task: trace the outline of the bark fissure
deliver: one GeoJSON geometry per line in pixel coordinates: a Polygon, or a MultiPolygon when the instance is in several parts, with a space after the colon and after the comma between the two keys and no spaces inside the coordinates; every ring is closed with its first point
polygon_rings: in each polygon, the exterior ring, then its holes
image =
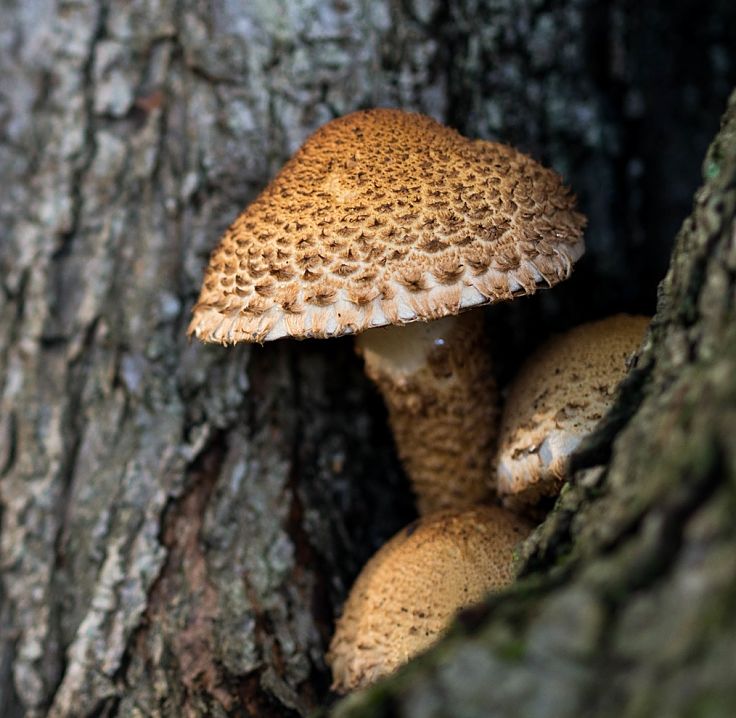
{"type": "MultiPolygon", "coordinates": [[[[70,196],[69,224],[64,229],[51,256],[52,262],[61,262],[71,253],[71,244],[78,234],[83,210],[84,198],[82,192],[85,182],[85,177],[90,169],[97,151],[96,136],[97,119],[94,110],[94,96],[95,84],[94,80],[95,56],[99,44],[105,37],[105,23],[107,15],[107,2],[102,0],[97,9],[97,15],[93,22],[93,28],[84,60],[80,68],[81,84],[80,90],[83,106],[83,137],[80,154],[72,170],[69,184],[70,196]]],[[[59,292],[55,306],[60,306],[63,293],[59,292]]],[[[52,276],[63,276],[63,270],[54,270],[52,276]]]]}

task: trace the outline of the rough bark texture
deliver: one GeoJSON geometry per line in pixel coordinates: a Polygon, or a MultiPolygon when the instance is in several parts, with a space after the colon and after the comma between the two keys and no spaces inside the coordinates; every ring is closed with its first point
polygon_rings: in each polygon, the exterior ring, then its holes
{"type": "Polygon", "coordinates": [[[657,312],[641,353],[611,414],[577,457],[574,480],[555,509],[526,545],[525,580],[463,618],[448,640],[388,682],[362,696],[356,695],[333,712],[341,718],[400,716],[429,718],[443,716],[730,716],[736,714],[736,685],[732,679],[736,656],[736,532],[732,516],[736,502],[736,136],[736,96],[734,92],[721,130],[704,162],[704,185],[698,192],[694,209],[678,236],[671,267],[660,288],[657,312]]]}
{"type": "MultiPolygon", "coordinates": [[[[522,352],[551,329],[609,311],[650,309],[672,237],[696,184],[696,165],[735,77],[736,7],[728,0],[638,3],[585,0],[468,0],[446,5],[428,0],[242,1],[6,0],[0,12],[0,387],[0,712],[4,717],[302,715],[325,700],[328,682],[323,656],[335,614],[358,567],[411,513],[408,490],[394,455],[383,411],[347,341],[288,343],[226,350],[186,343],[184,331],[209,250],[228,223],[310,131],[336,114],[371,105],[403,106],[448,120],[466,134],[514,141],[566,174],[590,217],[589,256],[568,286],[490,316],[509,340],[498,361],[508,372],[522,352]]],[[[445,675],[426,662],[399,710],[422,716],[486,698],[460,677],[494,669],[505,687],[497,705],[531,714],[548,704],[606,706],[643,683],[669,685],[661,699],[679,707],[688,682],[703,686],[703,709],[719,715],[706,689],[734,664],[726,597],[733,594],[726,474],[734,458],[723,438],[732,409],[732,386],[721,374],[734,356],[720,323],[730,317],[734,266],[718,231],[729,211],[725,193],[684,237],[642,369],[631,382],[645,391],[642,420],[628,429],[635,452],[618,452],[605,482],[594,469],[565,502],[582,508],[575,521],[563,506],[547,524],[528,564],[543,570],[560,559],[558,572],[520,590],[465,647],[459,639],[445,675]],[[638,439],[637,428],[653,412],[666,417],[651,440],[638,439]],[[647,448],[658,438],[678,449],[655,465],[647,448]],[[713,229],[710,254],[701,245],[706,221],[713,229]],[[636,456],[651,467],[645,483],[634,465],[636,456]],[[650,643],[665,633],[673,638],[656,654],[650,643]],[[659,512],[646,510],[660,492],[667,497],[659,512]]],[[[711,182],[728,181],[727,140],[721,157],[712,155],[711,182]]]]}

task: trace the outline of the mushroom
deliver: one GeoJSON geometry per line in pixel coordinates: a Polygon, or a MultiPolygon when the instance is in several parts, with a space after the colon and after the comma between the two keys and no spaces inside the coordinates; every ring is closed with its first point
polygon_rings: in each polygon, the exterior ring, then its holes
{"type": "Polygon", "coordinates": [[[511,508],[522,509],[537,503],[543,497],[557,495],[566,477],[568,459],[585,435],[589,433],[611,405],[618,385],[627,372],[627,363],[631,355],[641,344],[649,319],[642,316],[619,315],[581,325],[549,341],[525,362],[509,389],[501,422],[497,467],[497,489],[505,504],[511,508]]]}
{"type": "Polygon", "coordinates": [[[390,109],[360,111],[328,123],[314,133],[225,233],[211,257],[188,333],[210,343],[262,342],[283,337],[329,337],[365,332],[358,340],[369,373],[385,397],[400,454],[417,494],[420,511],[474,503],[488,494],[497,425],[497,397],[481,319],[476,313],[451,319],[463,310],[550,286],[567,277],[583,250],[583,216],[574,211],[574,199],[557,174],[508,146],[466,138],[426,116],[390,109]],[[410,327],[375,328],[416,323],[410,327]]]}
{"type": "Polygon", "coordinates": [[[443,634],[458,611],[482,600],[490,592],[502,589],[514,579],[514,548],[530,533],[531,527],[522,519],[497,506],[480,506],[471,509],[443,511],[420,519],[398,533],[371,558],[354,583],[337,624],[327,657],[333,676],[333,690],[343,693],[363,687],[388,674],[431,645],[443,634]]]}

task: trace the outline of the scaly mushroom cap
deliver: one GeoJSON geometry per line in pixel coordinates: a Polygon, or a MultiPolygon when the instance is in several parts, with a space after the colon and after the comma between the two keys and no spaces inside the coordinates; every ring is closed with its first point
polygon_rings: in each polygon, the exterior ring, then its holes
{"type": "Polygon", "coordinates": [[[327,337],[362,331],[371,327],[438,318],[469,307],[536,291],[538,285],[550,286],[567,277],[583,250],[584,217],[574,211],[575,199],[557,174],[508,146],[480,140],[469,140],[426,116],[390,109],[360,111],[328,123],[312,135],[253,203],[231,225],[212,254],[188,332],[207,342],[266,341],[284,336],[327,337]]]}
{"type": "Polygon", "coordinates": [[[648,317],[620,315],[579,326],[547,343],[526,362],[514,380],[508,393],[502,417],[497,466],[497,489],[507,505],[518,508],[535,503],[541,496],[557,494],[564,480],[569,456],[611,405],[618,385],[627,372],[627,360],[640,345],[649,321],[648,317]]]}
{"type": "Polygon", "coordinates": [[[507,586],[514,578],[514,547],[530,533],[530,526],[521,519],[498,507],[480,506],[469,510],[440,512],[418,520],[397,534],[370,559],[354,584],[337,625],[327,658],[333,673],[333,689],[342,693],[362,687],[389,673],[432,644],[442,633],[459,610],[483,599],[488,592],[507,586]]]}

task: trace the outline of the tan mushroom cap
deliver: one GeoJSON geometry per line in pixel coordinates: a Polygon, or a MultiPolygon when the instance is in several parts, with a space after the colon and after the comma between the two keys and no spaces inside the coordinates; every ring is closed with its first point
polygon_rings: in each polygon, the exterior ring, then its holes
{"type": "Polygon", "coordinates": [[[231,225],[212,254],[188,332],[207,342],[266,341],[284,336],[327,337],[362,331],[372,327],[438,318],[466,308],[535,291],[538,285],[550,286],[566,278],[583,251],[583,216],[574,211],[574,197],[555,173],[508,146],[466,138],[426,116],[390,109],[363,110],[330,122],[313,134],[253,203],[231,225]]]}
{"type": "Polygon", "coordinates": [[[327,658],[332,668],[334,690],[345,692],[362,687],[389,673],[432,644],[446,628],[459,609],[481,601],[488,592],[507,586],[514,579],[514,548],[530,533],[530,527],[525,521],[498,507],[480,506],[462,512],[452,511],[439,512],[418,520],[397,534],[370,559],[354,584],[337,625],[327,658]]]}
{"type": "Polygon", "coordinates": [[[526,362],[514,380],[508,393],[502,418],[498,452],[497,479],[498,492],[509,506],[518,507],[535,503],[541,496],[557,494],[565,478],[568,458],[585,435],[589,433],[611,405],[618,385],[627,372],[627,361],[642,342],[649,318],[641,316],[619,315],[582,325],[549,341],[526,362]]]}

